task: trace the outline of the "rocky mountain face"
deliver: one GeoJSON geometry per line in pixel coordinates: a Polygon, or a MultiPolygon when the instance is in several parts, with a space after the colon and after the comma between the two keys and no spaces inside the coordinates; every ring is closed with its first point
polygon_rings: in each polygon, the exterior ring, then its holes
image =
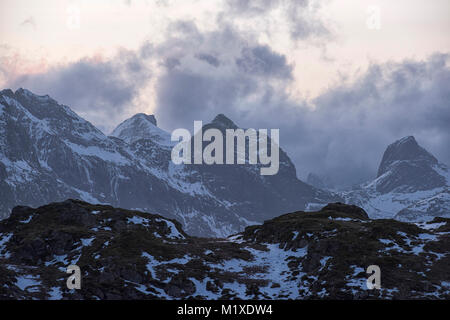
{"type": "MultiPolygon", "coordinates": [[[[273,176],[261,176],[258,165],[173,165],[170,155],[174,142],[170,141],[170,134],[159,128],[154,116],[138,114],[120,124],[109,137],[105,135],[91,124],[73,112],[69,107],[59,104],[48,96],[39,96],[21,88],[15,92],[8,89],[0,92],[0,216],[7,217],[13,207],[20,205],[39,206],[50,202],[61,201],[70,198],[156,213],[179,220],[188,234],[211,237],[228,235],[242,230],[247,225],[275,217],[280,213],[320,206],[339,199],[331,193],[319,190],[297,179],[296,170],[286,153],[280,150],[280,172],[273,176]]],[[[237,128],[236,124],[223,115],[219,115],[204,128],[237,128]]]]}
{"type": "Polygon", "coordinates": [[[427,151],[418,145],[414,137],[408,136],[389,145],[384,154],[378,171],[376,186],[376,190],[382,194],[394,191],[399,192],[413,192],[433,189],[446,186],[446,177],[436,170],[439,169],[449,171],[444,166],[439,164],[437,159],[427,151]]]}
{"type": "Polygon", "coordinates": [[[317,212],[297,212],[283,215],[259,225],[249,226],[243,232],[224,239],[201,238],[191,237],[184,232],[180,223],[157,215],[131,210],[118,209],[108,205],[93,205],[77,200],[69,200],[59,203],[54,203],[34,209],[29,207],[16,207],[9,218],[0,222],[0,299],[189,299],[301,299],[316,298],[351,299],[450,299],[450,219],[436,217],[432,222],[408,223],[392,220],[371,220],[361,208],[340,203],[330,204],[317,212]],[[65,269],[74,263],[81,268],[81,290],[67,289],[66,282],[69,276],[65,269]],[[369,265],[379,265],[381,272],[381,289],[367,290],[366,283],[368,276],[366,270],[369,265]]]}
{"type": "Polygon", "coordinates": [[[450,217],[450,170],[445,164],[441,163],[431,154],[417,143],[414,137],[410,136],[401,139],[388,146],[382,158],[378,171],[377,178],[351,191],[342,193],[347,203],[352,203],[360,206],[366,210],[371,218],[393,218],[404,221],[423,221],[432,220],[435,216],[450,217]]]}

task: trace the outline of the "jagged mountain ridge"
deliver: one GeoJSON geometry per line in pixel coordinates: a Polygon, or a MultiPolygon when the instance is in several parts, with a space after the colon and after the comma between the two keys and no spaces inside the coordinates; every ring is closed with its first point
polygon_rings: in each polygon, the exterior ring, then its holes
{"type": "MultiPolygon", "coordinates": [[[[228,166],[224,165],[174,165],[170,160],[170,151],[172,144],[169,134],[156,126],[156,119],[152,116],[138,114],[120,124],[113,132],[113,136],[107,136],[87,121],[75,114],[69,107],[59,104],[48,96],[39,96],[21,88],[15,92],[8,89],[0,92],[0,211],[5,217],[15,205],[39,206],[51,202],[74,198],[96,203],[103,203],[126,208],[158,213],[166,217],[178,219],[189,234],[208,236],[222,236],[236,232],[253,222],[261,222],[282,213],[306,208],[312,203],[326,203],[339,198],[297,180],[295,167],[285,153],[280,149],[280,170],[276,176],[261,176],[255,165],[228,166]]],[[[221,115],[204,127],[236,125],[229,119],[221,115]]]]}
{"type": "Polygon", "coordinates": [[[450,299],[450,268],[450,219],[438,218],[428,223],[406,223],[393,220],[371,220],[361,208],[337,203],[328,205],[318,212],[297,212],[283,215],[259,225],[247,227],[243,232],[225,239],[195,238],[186,234],[178,222],[161,216],[100,205],[93,205],[77,200],[68,200],[61,203],[54,203],[35,209],[27,207],[16,207],[9,218],[0,222],[0,273],[2,277],[0,299],[319,299],[450,299]],[[69,290],[66,286],[67,275],[66,268],[72,264],[78,265],[82,272],[82,290],[69,290]],[[366,290],[366,267],[375,264],[381,268],[381,290],[366,290]]]}
{"type": "Polygon", "coordinates": [[[411,191],[428,190],[445,186],[447,181],[446,178],[437,172],[436,168],[442,166],[443,170],[447,171],[447,168],[443,168],[443,164],[439,164],[437,159],[427,151],[419,145],[413,136],[409,136],[399,140],[388,146],[384,154],[380,164],[377,177],[376,190],[382,194],[394,191],[406,192],[411,191]]]}
{"type": "Polygon", "coordinates": [[[120,124],[112,131],[111,136],[117,137],[123,140],[128,143],[132,143],[139,140],[144,139],[148,139],[156,143],[161,146],[171,147],[176,143],[171,141],[170,134],[161,129],[157,125],[157,121],[154,115],[150,115],[139,113],[124,121],[120,124]]]}
{"type": "Polygon", "coordinates": [[[371,218],[393,218],[404,221],[421,221],[432,220],[435,216],[450,217],[450,170],[445,164],[441,163],[430,153],[418,144],[414,136],[407,136],[389,145],[384,153],[380,163],[376,179],[368,182],[353,190],[340,193],[345,198],[347,203],[355,204],[365,209],[371,218]]]}

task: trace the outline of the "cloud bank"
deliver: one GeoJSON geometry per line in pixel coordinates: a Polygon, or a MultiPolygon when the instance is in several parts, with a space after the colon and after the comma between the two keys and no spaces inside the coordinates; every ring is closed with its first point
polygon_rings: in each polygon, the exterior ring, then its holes
{"type": "Polygon", "coordinates": [[[314,1],[264,0],[227,0],[225,6],[217,18],[220,27],[202,31],[194,21],[187,20],[171,22],[162,43],[155,44],[145,43],[137,50],[120,50],[115,57],[105,60],[87,58],[68,64],[54,66],[44,72],[32,73],[11,77],[0,67],[8,87],[25,87],[39,94],[48,94],[62,103],[66,104],[104,130],[108,126],[119,123],[131,109],[139,108],[142,95],[151,91],[156,105],[155,113],[161,127],[170,130],[181,127],[192,129],[193,120],[210,120],[222,112],[242,127],[265,128],[280,128],[280,144],[296,165],[299,177],[304,179],[310,171],[327,177],[336,185],[350,185],[374,178],[384,150],[393,141],[407,135],[414,135],[419,143],[445,163],[450,164],[450,86],[450,54],[437,53],[422,61],[407,60],[372,65],[352,82],[342,82],[328,89],[312,101],[293,98],[289,90],[295,83],[293,72],[295,65],[282,53],[278,52],[269,45],[261,43],[252,28],[246,30],[233,21],[262,21],[261,30],[273,25],[270,15],[280,11],[288,28],[289,36],[296,41],[317,42],[326,41],[332,33],[320,15],[320,6],[314,1]]]}
{"type": "MultiPolygon", "coordinates": [[[[292,67],[285,56],[274,51],[270,47],[248,42],[232,29],[200,34],[191,24],[190,35],[183,33],[171,38],[168,48],[184,48],[177,55],[177,64],[167,69],[157,80],[157,115],[167,128],[191,127],[193,120],[202,119],[209,120],[219,113],[224,113],[243,127],[280,128],[281,144],[296,164],[299,176],[303,178],[311,171],[327,176],[338,186],[355,184],[374,177],[383,152],[388,144],[404,136],[415,135],[418,141],[432,152],[443,162],[450,163],[450,131],[448,125],[450,118],[450,71],[448,54],[436,54],[423,61],[407,60],[395,63],[373,64],[353,82],[339,84],[329,89],[312,101],[293,100],[286,89],[292,82],[292,67]],[[208,52],[216,64],[197,58],[200,52],[208,52]],[[195,34],[194,41],[185,42],[195,34]]],[[[163,57],[167,54],[164,50],[159,52],[163,57]]]]}
{"type": "Polygon", "coordinates": [[[7,85],[12,88],[24,87],[39,94],[48,94],[62,103],[71,106],[74,110],[98,125],[100,129],[107,129],[102,124],[111,121],[118,121],[126,111],[134,106],[134,102],[151,79],[152,73],[146,62],[150,55],[148,45],[144,44],[139,51],[134,51],[121,49],[113,58],[103,60],[98,58],[84,58],[76,62],[54,66],[43,72],[19,75],[7,85]]]}
{"type": "Polygon", "coordinates": [[[252,25],[256,25],[259,32],[263,31],[270,35],[271,31],[280,25],[280,19],[282,19],[292,40],[311,40],[315,42],[325,40],[329,40],[334,36],[330,26],[330,22],[325,20],[321,13],[321,7],[329,1],[302,0],[226,0],[224,16],[234,20],[240,19],[250,21],[252,25]]]}

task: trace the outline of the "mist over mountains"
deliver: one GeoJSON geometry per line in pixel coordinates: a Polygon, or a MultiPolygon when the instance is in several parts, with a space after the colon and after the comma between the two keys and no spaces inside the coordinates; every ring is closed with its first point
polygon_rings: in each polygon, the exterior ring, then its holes
{"type": "MultiPolygon", "coordinates": [[[[280,168],[278,174],[273,176],[260,176],[258,165],[174,165],[169,158],[174,143],[170,139],[170,134],[157,126],[157,120],[153,115],[137,114],[118,125],[111,135],[107,136],[91,124],[76,114],[68,107],[60,104],[48,96],[39,96],[22,88],[14,92],[8,89],[0,92],[0,212],[5,218],[16,205],[38,206],[71,198],[160,214],[180,221],[188,234],[212,237],[220,237],[241,231],[246,226],[264,221],[288,212],[318,209],[329,202],[344,201],[362,206],[372,218],[396,218],[408,221],[430,220],[435,216],[448,216],[449,195],[449,172],[447,167],[419,145],[413,137],[407,137],[396,142],[388,147],[381,162],[376,179],[351,190],[343,192],[328,191],[326,184],[305,183],[297,178],[296,168],[286,153],[280,149],[280,168]]],[[[232,120],[223,115],[218,115],[204,128],[217,128],[221,130],[238,127],[232,120]]]]}

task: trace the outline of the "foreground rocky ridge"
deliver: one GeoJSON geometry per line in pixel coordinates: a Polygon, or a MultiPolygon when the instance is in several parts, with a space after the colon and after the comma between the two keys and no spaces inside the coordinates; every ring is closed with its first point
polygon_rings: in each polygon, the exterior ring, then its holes
{"type": "Polygon", "coordinates": [[[349,299],[393,298],[408,299],[450,299],[450,219],[436,217],[432,222],[411,224],[389,219],[371,220],[360,207],[331,203],[318,212],[297,212],[283,215],[259,225],[247,227],[244,232],[225,239],[195,238],[184,233],[179,222],[157,215],[91,204],[77,200],[68,200],[38,208],[16,207],[9,218],[0,222],[0,299],[179,299],[183,298],[206,299],[301,299],[316,298],[349,299]],[[82,290],[68,290],[66,268],[71,264],[77,264],[82,270],[82,290]],[[366,267],[374,264],[381,267],[381,290],[366,290],[366,267]]]}

